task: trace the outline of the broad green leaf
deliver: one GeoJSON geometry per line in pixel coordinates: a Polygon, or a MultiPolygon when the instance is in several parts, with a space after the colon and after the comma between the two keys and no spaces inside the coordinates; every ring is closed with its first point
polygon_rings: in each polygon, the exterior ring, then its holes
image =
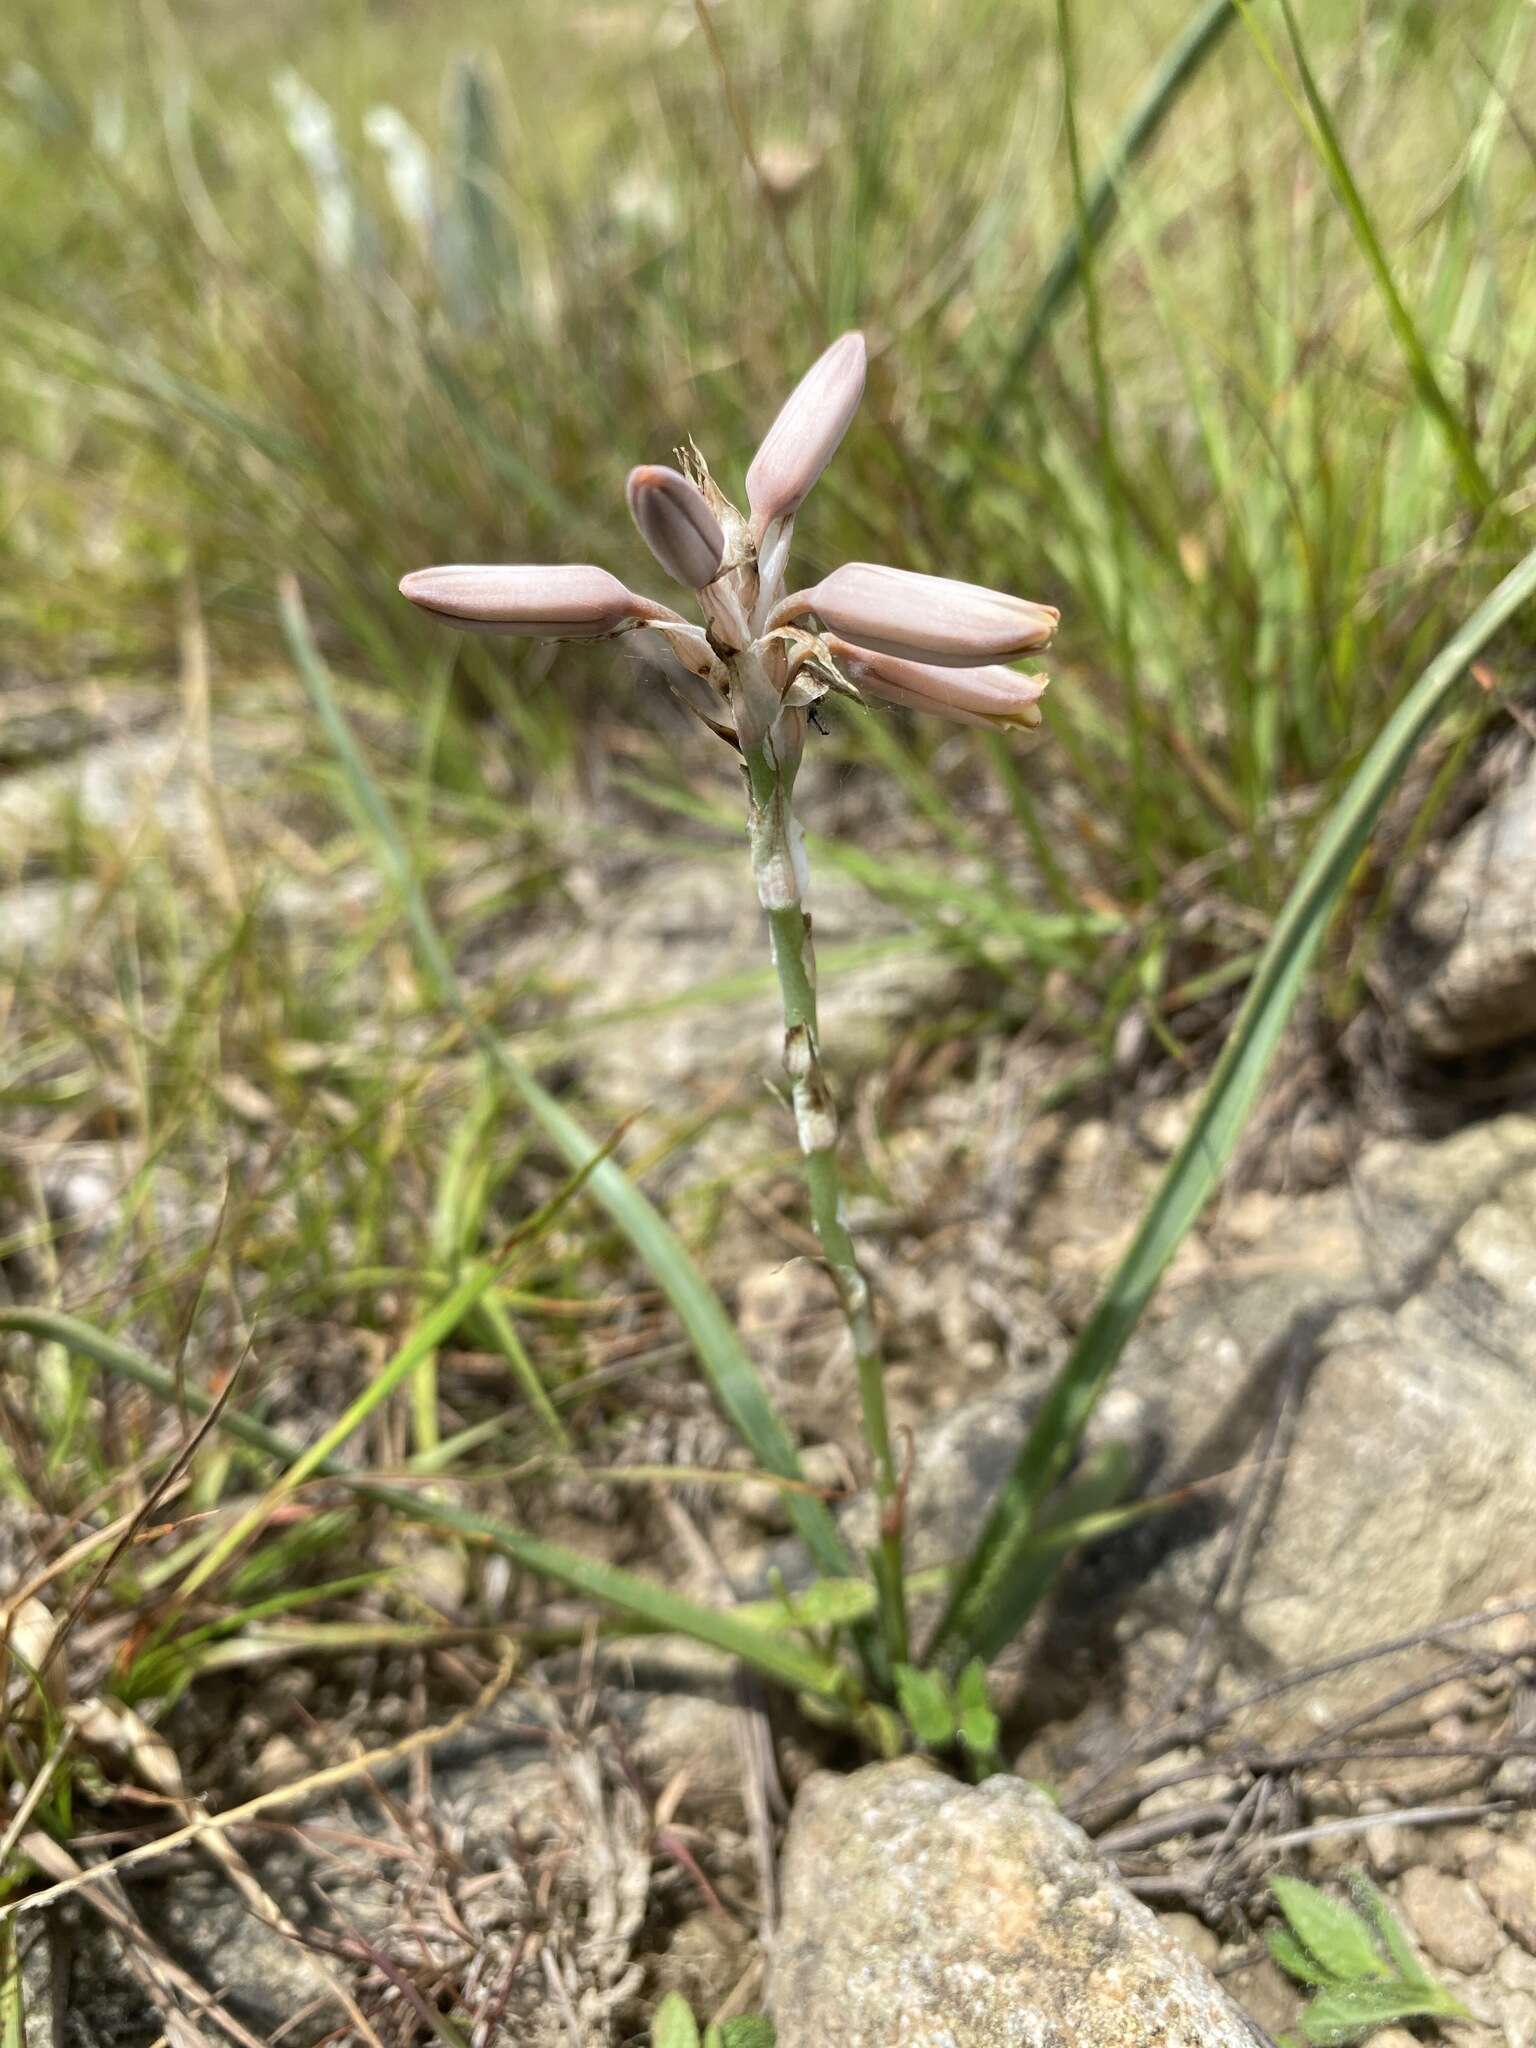
{"type": "Polygon", "coordinates": [[[815,1580],[795,1592],[784,1590],[774,1598],[744,1603],[733,1609],[738,1618],[768,1630],[803,1629],[832,1629],[851,1625],[872,1616],[876,1602],[873,1586],[866,1580],[833,1577],[815,1580]]]}
{"type": "Polygon", "coordinates": [[[1294,1933],[1287,1929],[1270,1929],[1266,1938],[1271,1957],[1280,1968],[1299,1981],[1312,1987],[1327,1987],[1336,1980],[1304,1948],[1294,1933]]]}
{"type": "Polygon", "coordinates": [[[991,1756],[997,1749],[1000,1731],[999,1721],[988,1696],[986,1665],[978,1657],[964,1667],[957,1678],[954,1690],[954,1702],[958,1717],[959,1740],[975,1757],[991,1756]]]}
{"type": "Polygon", "coordinates": [[[1429,1995],[1445,1999],[1450,1997],[1428,1973],[1382,1893],[1365,1875],[1357,1873],[1349,1876],[1348,1883],[1358,1911],[1369,1920],[1401,1980],[1429,1995]]]}
{"type": "Polygon", "coordinates": [[[1250,1114],[1274,1052],[1377,819],[1423,740],[1446,709],[1466,668],[1536,592],[1535,548],[1524,556],[1425,668],[1364,757],[1322,829],[1275,923],[1190,1130],[1170,1163],[1106,1292],[1046,1395],[972,1554],[958,1577],[929,1653],[944,1647],[957,1663],[970,1654],[990,1656],[1006,1642],[1015,1573],[1026,1567],[1043,1504],[1067,1471],[1110,1376],[1171,1259],[1211,1197],[1250,1114]]]}
{"type": "Polygon", "coordinates": [[[744,2015],[724,2022],[718,2029],[720,2048],[775,2048],[776,2034],[773,2022],[764,2015],[744,2015]]]}
{"type": "Polygon", "coordinates": [[[680,1993],[674,1991],[667,1994],[657,2009],[651,2028],[651,2048],[700,2048],[700,2035],[693,2013],[687,2001],[680,1993]]]}
{"type": "Polygon", "coordinates": [[[1128,1449],[1119,1442],[1110,1442],[1090,1454],[1043,1510],[1040,1523],[1016,1556],[1008,1586],[1000,1588],[989,1619],[989,1632],[980,1654],[988,1658],[1018,1633],[1054,1584],[1071,1550],[1141,1518],[1144,1505],[1117,1510],[1114,1505],[1130,1487],[1132,1467],[1128,1449]]]}
{"type": "Polygon", "coordinates": [[[953,1739],[956,1731],[956,1718],[947,1688],[940,1677],[907,1664],[897,1664],[893,1670],[900,1707],[909,1726],[919,1742],[928,1748],[942,1747],[953,1739]]]}
{"type": "Polygon", "coordinates": [[[1328,1977],[1349,1984],[1361,1979],[1387,1979],[1391,1973],[1373,1939],[1369,1927],[1352,1908],[1303,1880],[1277,1875],[1270,1878],[1270,1887],[1292,1931],[1328,1977]]]}
{"type": "Polygon", "coordinates": [[[1381,2026],[1423,2014],[1427,2010],[1423,1994],[1413,1987],[1391,1980],[1336,1986],[1323,1991],[1306,2007],[1301,2023],[1304,2035],[1314,2048],[1344,2048],[1381,2026]]]}

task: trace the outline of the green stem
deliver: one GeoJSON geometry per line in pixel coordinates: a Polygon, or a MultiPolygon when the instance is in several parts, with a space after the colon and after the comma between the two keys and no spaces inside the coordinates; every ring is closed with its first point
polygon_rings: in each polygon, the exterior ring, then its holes
{"type": "Polygon", "coordinates": [[[883,1362],[870,1293],[845,1216],[837,1159],[837,1115],[821,1061],[810,917],[803,903],[804,852],[790,804],[794,768],[781,758],[771,734],[744,755],[749,789],[749,828],[755,878],[769,924],[772,954],[781,990],[785,1025],[784,1060],[815,1230],[834,1283],[853,1344],[865,1439],[873,1456],[880,1534],[873,1557],[885,1648],[893,1664],[907,1661],[908,1644],[902,1553],[902,1490],[893,1449],[885,1396],[883,1362]]]}

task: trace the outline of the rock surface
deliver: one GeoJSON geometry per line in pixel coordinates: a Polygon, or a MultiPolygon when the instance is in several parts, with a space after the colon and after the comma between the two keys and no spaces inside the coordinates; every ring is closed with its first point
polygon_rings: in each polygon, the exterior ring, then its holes
{"type": "MultiPolygon", "coordinates": [[[[718,1089],[727,1078],[777,1072],[783,1032],[781,1004],[770,978],[756,894],[745,862],[681,860],[649,867],[641,887],[594,892],[566,933],[541,925],[524,948],[510,947],[504,966],[548,974],[550,960],[558,960],[558,984],[569,999],[570,1026],[581,1034],[584,1084],[600,1097],[634,1104],[689,1084],[718,1089]]],[[[924,1002],[934,1003],[955,981],[954,960],[934,944],[915,942],[906,918],[833,870],[814,876],[812,895],[818,952],[822,956],[824,1032],[840,1063],[877,1060],[887,1051],[894,1028],[924,1002]]]]}
{"type": "Polygon", "coordinates": [[[1497,1920],[1522,1947],[1536,1955],[1536,1850],[1519,1843],[1500,1843],[1474,1873],[1481,1896],[1497,1920]]]}
{"type": "MultiPolygon", "coordinates": [[[[1382,1141],[1365,1149],[1352,1185],[1278,1203],[1259,1195],[1218,1226],[1220,1252],[1167,1283],[1159,1311],[1130,1344],[1094,1429],[1132,1444],[1146,1492],[1209,1481],[1189,1504],[1104,1547],[1076,1571],[1047,1656],[1032,1656],[1031,1685],[1045,1711],[1075,1711],[1073,1668],[1102,1699],[1106,1664],[1118,1652],[1124,1689],[1152,1691],[1208,1607],[1216,1573],[1229,1563],[1210,1622],[1210,1648],[1238,1673],[1257,1678],[1420,1629],[1536,1584],[1536,1316],[1536,1118],[1511,1113],[1438,1142],[1382,1141]],[[1232,1547],[1236,1511],[1249,1515],[1241,1544],[1232,1547]]],[[[1036,1372],[949,1413],[924,1437],[911,1498],[916,1563],[930,1564],[962,1552],[1004,1473],[1041,1389],[1036,1372]]],[[[1369,1665],[1335,1682],[1328,1704],[1375,1697],[1383,1681],[1369,1665]]]]}
{"type": "Polygon", "coordinates": [[[784,1861],[784,1916],[770,1968],[770,2004],[782,2048],[1076,2048],[1251,2048],[1255,2035],[1191,1951],[1128,1892],[1046,1797],[1016,1778],[997,1777],[974,1789],[951,1782],[917,1759],[809,1781],[792,1820],[784,1861]]]}
{"type": "Polygon", "coordinates": [[[1404,1873],[1399,1897],[1410,1925],[1424,1951],[1434,1962],[1467,1972],[1477,1972],[1491,1965],[1502,1944],[1501,1933],[1475,1889],[1467,1880],[1419,1865],[1404,1873]]]}
{"type": "Polygon", "coordinates": [[[1440,867],[1414,909],[1399,975],[1409,992],[1403,1014],[1410,1039],[1418,1052],[1438,1058],[1488,1051],[1536,1033],[1536,815],[1536,759],[1528,759],[1523,772],[1453,841],[1440,867]]]}

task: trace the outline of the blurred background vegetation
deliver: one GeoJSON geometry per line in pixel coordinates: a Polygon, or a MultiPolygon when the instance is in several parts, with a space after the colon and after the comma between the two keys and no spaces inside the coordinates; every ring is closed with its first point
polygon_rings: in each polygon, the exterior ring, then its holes
{"type": "MultiPolygon", "coordinates": [[[[189,585],[211,632],[223,691],[278,663],[273,584],[296,569],[342,670],[420,710],[455,676],[435,715],[433,776],[468,796],[484,783],[477,720],[495,713],[515,789],[584,772],[593,720],[655,728],[655,702],[610,658],[442,643],[393,596],[402,569],[431,560],[596,559],[644,584],[655,576],[621,510],[624,471],[692,434],[730,490],[790,379],[834,332],[860,322],[875,350],[867,411],[801,525],[804,568],[869,557],[1016,588],[1064,607],[1047,755],[1030,762],[890,719],[846,721],[836,746],[894,769],[929,831],[980,861],[999,922],[1040,904],[1136,924],[1110,1015],[1164,982],[1171,920],[1188,943],[1182,970],[1238,974],[1308,831],[1424,655],[1517,553],[1517,520],[1495,505],[1529,484],[1536,346],[1531,193],[1531,9],[1515,0],[1304,6],[1305,45],[1426,363],[1464,431],[1487,495],[1455,459],[1308,128],[1280,13],[1235,14],[1148,156],[1121,184],[1122,217],[1039,349],[1020,342],[1047,264],[1074,220],[1056,19],[1048,5],[995,0],[791,0],[767,10],[721,0],[705,34],[690,0],[494,5],[21,4],[0,25],[0,153],[8,199],[0,238],[0,633],[13,671],[154,670],[168,664],[189,585]]],[[[1172,0],[1076,10],[1078,130],[1089,176],[1187,18],[1172,0]]]]}

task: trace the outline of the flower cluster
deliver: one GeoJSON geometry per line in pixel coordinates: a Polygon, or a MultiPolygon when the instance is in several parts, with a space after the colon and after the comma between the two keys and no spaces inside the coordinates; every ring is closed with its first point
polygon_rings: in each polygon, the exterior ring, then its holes
{"type": "Polygon", "coordinates": [[[852,331],[833,343],[804,376],[769,429],[746,474],[747,518],[722,495],[694,449],[679,453],[680,468],[646,464],[630,472],[626,496],[636,526],[659,564],[677,583],[696,592],[705,623],[701,627],[595,566],[445,566],[413,571],[399,585],[406,598],[454,626],[554,640],[635,636],[681,696],[719,735],[750,750],[787,710],[803,710],[830,689],[860,699],[873,697],[982,726],[1034,729],[1046,680],[1005,665],[1048,644],[1059,620],[1057,609],[970,584],[866,563],[847,563],[813,586],[786,594],[785,574],[796,514],[844,436],[864,391],[866,352],[863,335],[852,331]]]}

